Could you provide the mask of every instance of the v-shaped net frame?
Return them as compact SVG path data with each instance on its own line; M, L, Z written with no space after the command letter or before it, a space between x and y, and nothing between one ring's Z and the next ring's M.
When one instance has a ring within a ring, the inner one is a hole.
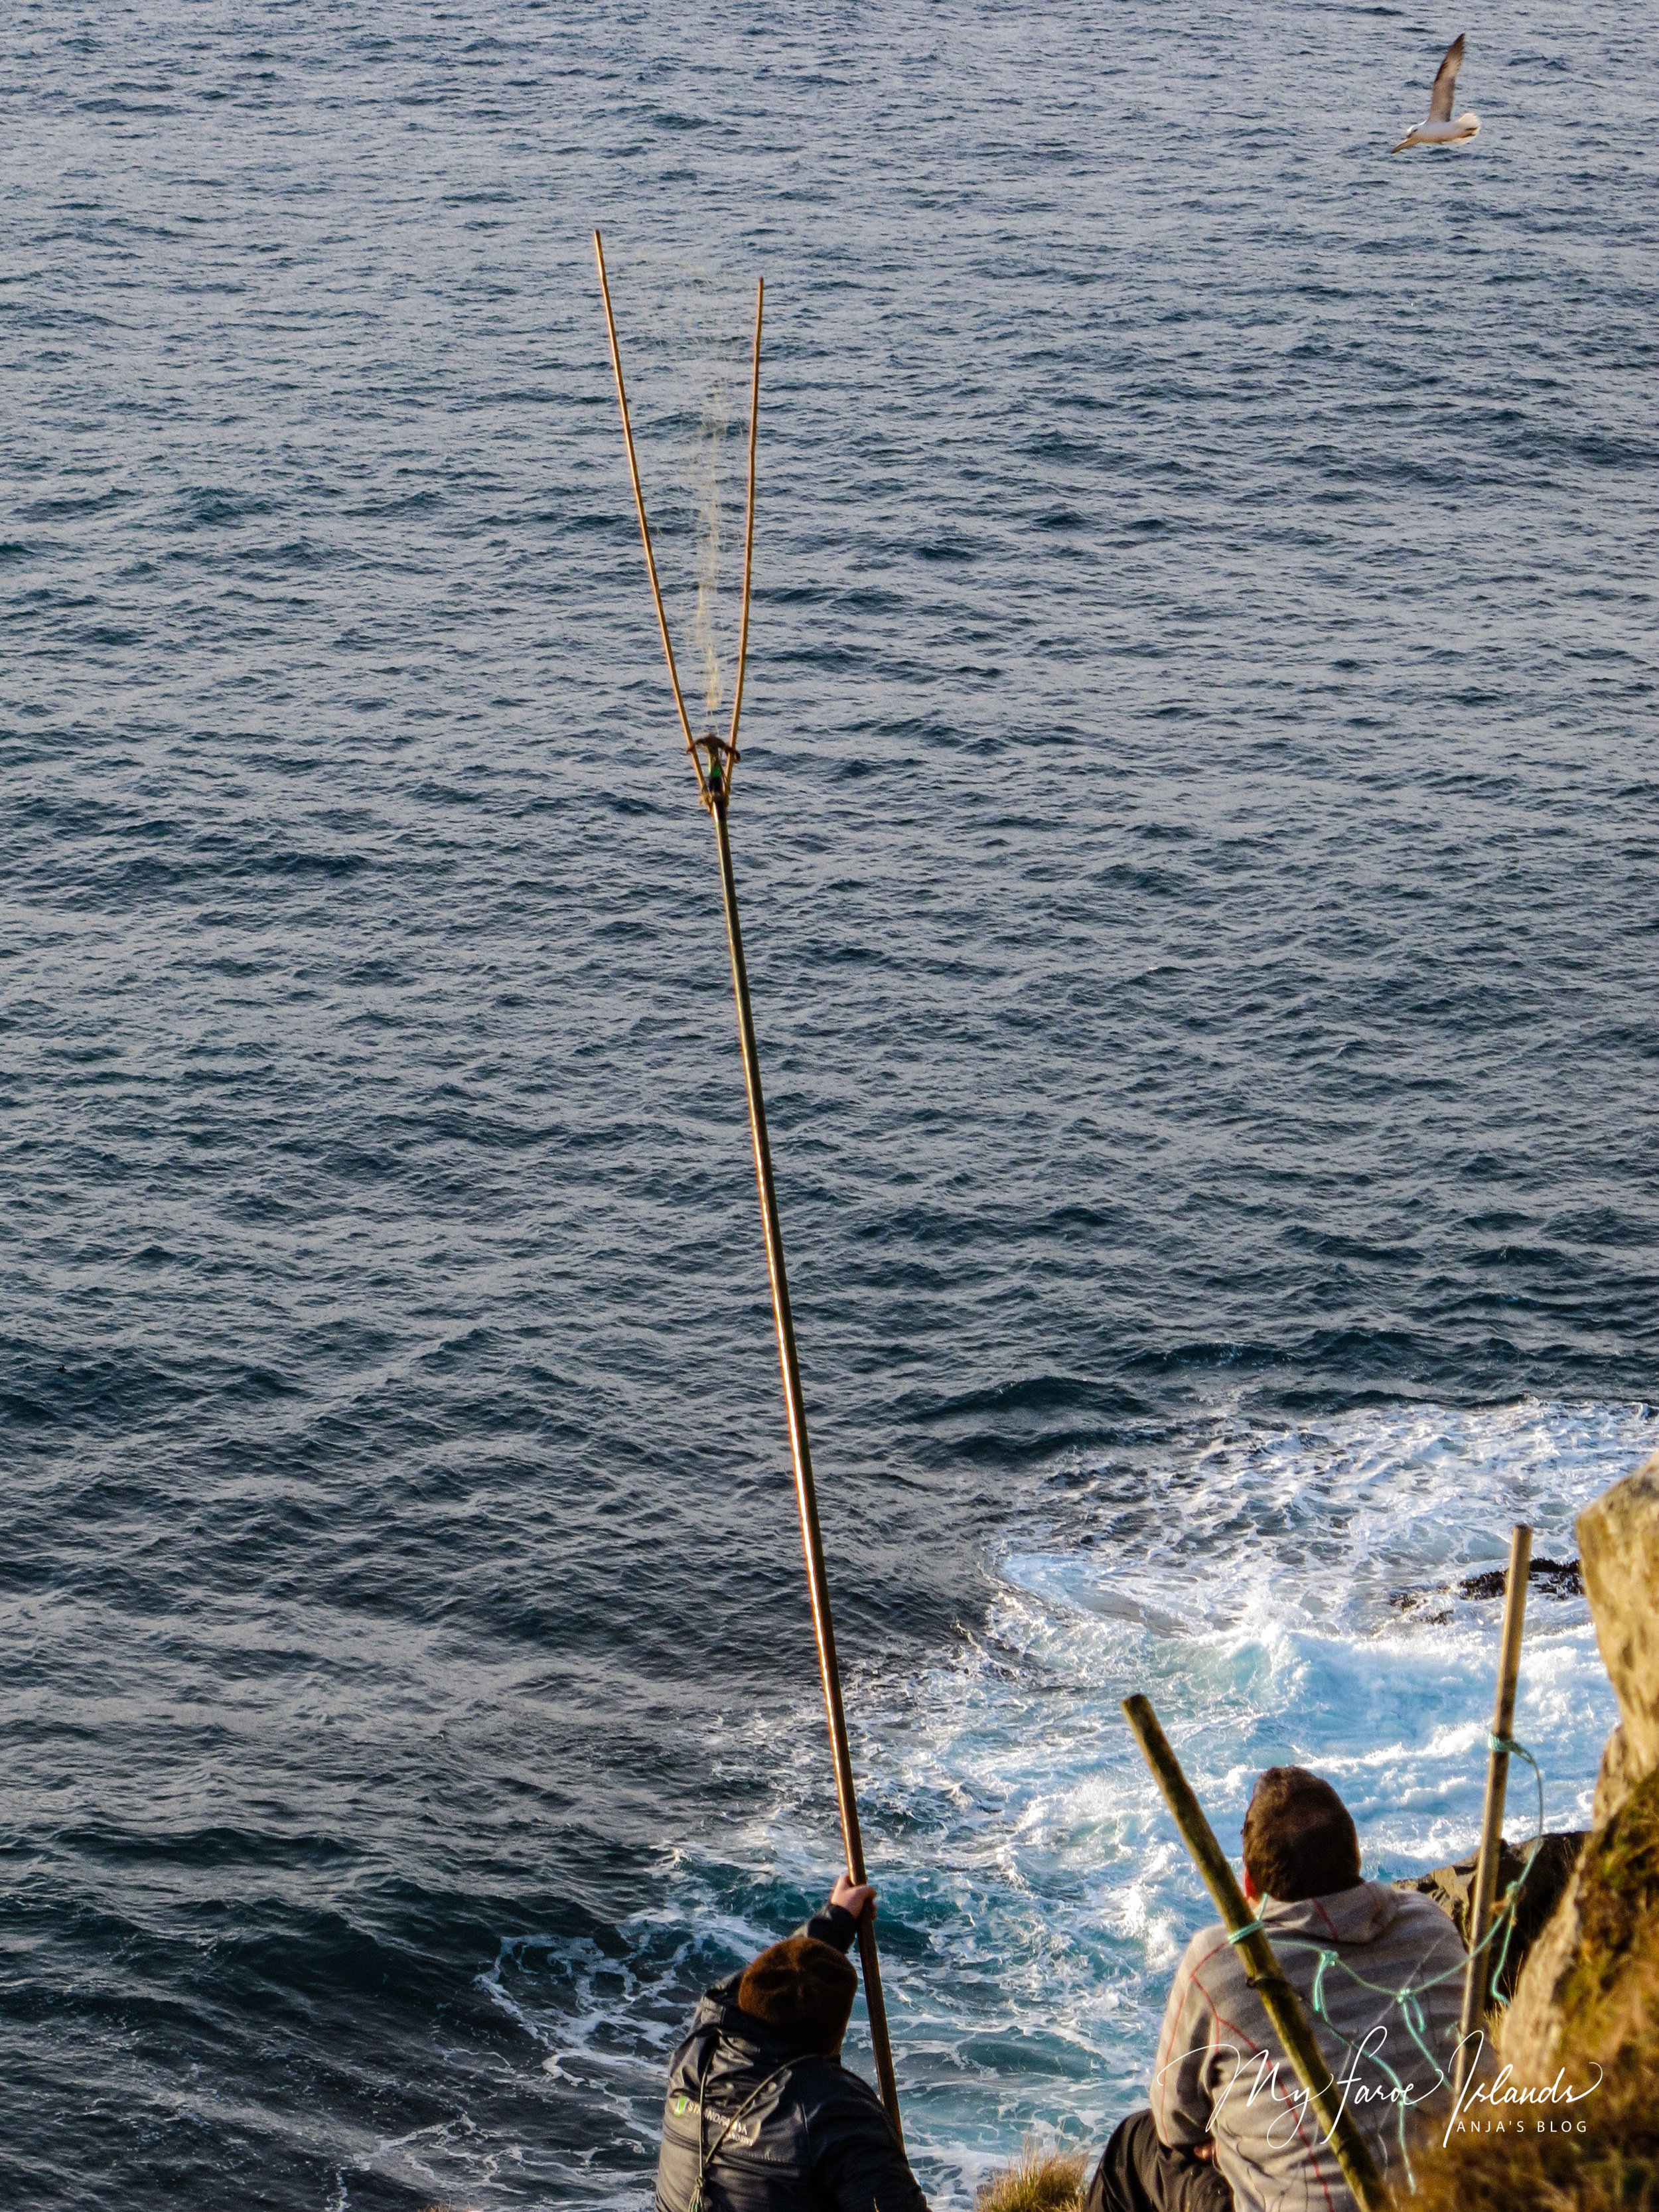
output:
M659 580L640 474L600 233L595 228L593 242L629 469L649 580L672 687L687 750L693 761L702 804L712 812L728 803L732 769L740 757L737 740L744 681L752 568L760 350L764 281L757 281L747 465L747 489L740 622L730 726L724 739L713 731L694 737L681 684Z

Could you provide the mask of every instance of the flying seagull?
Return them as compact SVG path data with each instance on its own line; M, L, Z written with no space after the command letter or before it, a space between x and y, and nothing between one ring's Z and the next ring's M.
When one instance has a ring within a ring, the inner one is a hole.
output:
M1464 55L1465 34L1460 34L1447 49L1437 70L1431 90L1427 119L1412 128L1391 150L1394 154L1419 146L1442 146L1465 143L1479 133L1480 118L1471 111L1454 118L1452 113L1456 77Z

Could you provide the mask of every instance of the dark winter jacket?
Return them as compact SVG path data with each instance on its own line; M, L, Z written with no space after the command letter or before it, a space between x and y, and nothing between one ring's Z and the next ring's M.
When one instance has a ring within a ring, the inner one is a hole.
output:
M705 1993L672 2061L655 2196L656 2212L691 2212L698 2185L700 2105L702 2148L702 2212L928 2212L875 2091L833 2056L807 2052L740 2009L737 2000L741 1975L734 1975ZM847 1911L831 1905L797 1931L848 1951L857 1925Z

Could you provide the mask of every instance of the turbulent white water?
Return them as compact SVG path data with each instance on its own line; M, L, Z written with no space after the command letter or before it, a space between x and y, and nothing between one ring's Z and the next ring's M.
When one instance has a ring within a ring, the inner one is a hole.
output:
M849 1689L870 1859L883 1889L885 1973L910 2148L934 2200L965 2204L979 2176L1033 2135L1096 2144L1141 2094L1170 1972L1185 1939L1211 1912L1118 1711L1131 1689L1149 1692L1225 1844L1234 1851L1253 1777L1271 1762L1308 1763L1338 1784L1358 1822L1368 1874L1413 1872L1471 1850L1478 1830L1501 1605L1456 1595L1462 1577L1503 1563L1512 1521L1531 1521L1535 1557L1571 1559L1575 1513L1652 1447L1647 1408L1525 1403L1492 1410L1383 1407L1267 1433L1228 1417L1129 1476L1068 1468L1058 1505L1044 1484L995 1560L988 1626L916 1679L863 1680ZM769 1820L732 1834L727 1863L678 1862L667 1908L636 1927L641 1972L593 1954L556 2021L525 2023L557 2045L547 2068L591 2089L607 2084L620 2133L647 2141L687 1972L737 1959L780 1932L768 1880L801 1893L833 1868L836 1839L822 1825L820 1716L804 1707ZM1532 1592L1516 1728L1542 1767L1548 1827L1583 1825L1613 1705L1585 1603ZM758 1730L726 1714L708 1747L714 1767L768 1755ZM1513 1765L1508 1832L1531 1834L1538 1809L1531 1771ZM860 2011L853 2044L867 2068Z

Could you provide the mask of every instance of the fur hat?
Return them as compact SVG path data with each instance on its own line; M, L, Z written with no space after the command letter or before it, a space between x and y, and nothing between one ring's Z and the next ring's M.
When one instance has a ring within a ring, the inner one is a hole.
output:
M742 1975L738 2002L744 2013L808 2051L836 2051L845 2034L857 1988L857 1975L849 1960L832 1946L809 1936L797 1936L769 1948L752 1961Z

